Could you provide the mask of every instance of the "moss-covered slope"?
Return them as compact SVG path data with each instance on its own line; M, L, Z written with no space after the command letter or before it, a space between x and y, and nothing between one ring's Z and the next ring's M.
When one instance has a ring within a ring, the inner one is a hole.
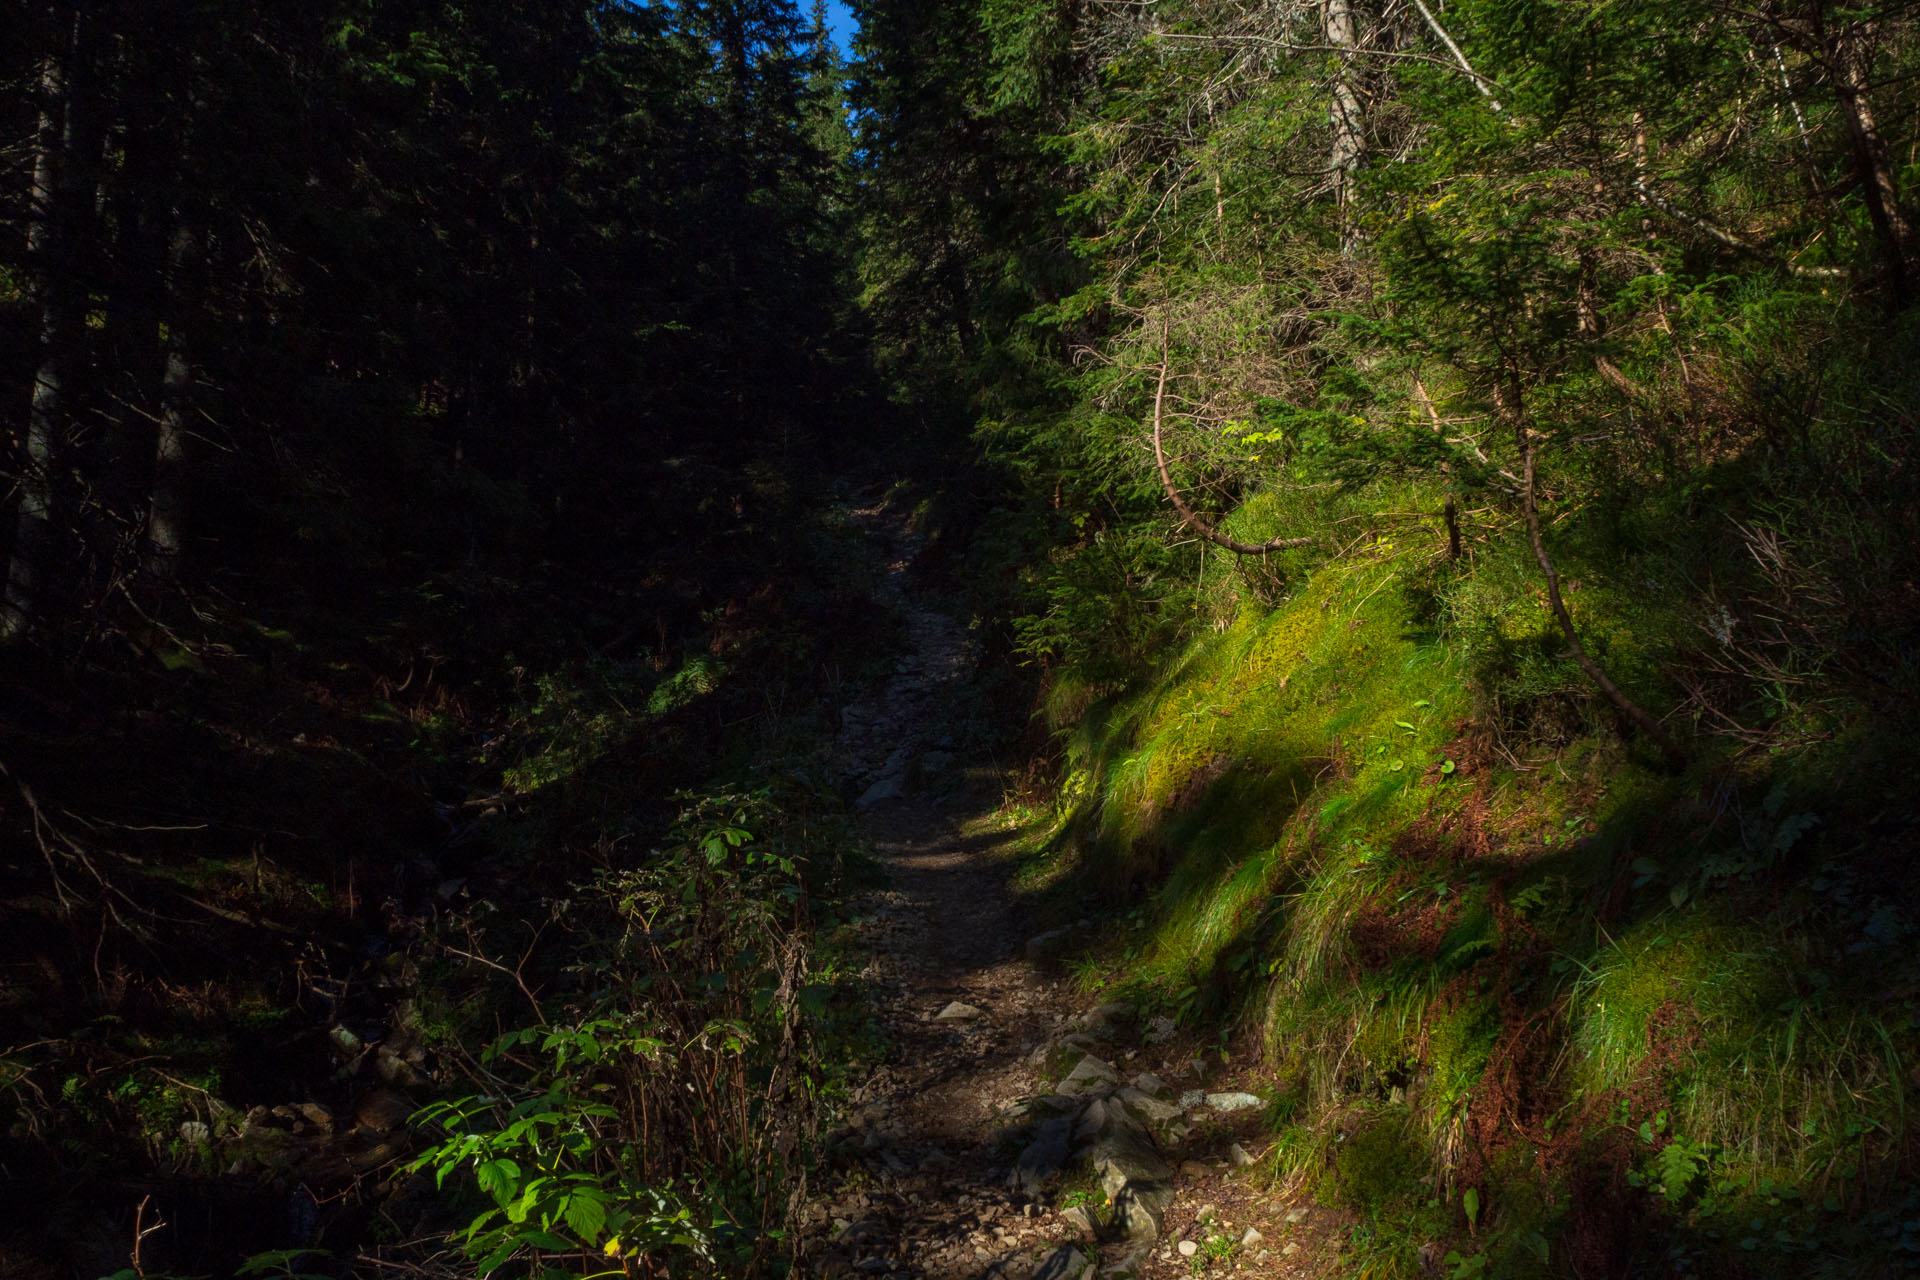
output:
M1834 1275L1897 1274L1920 1237L1920 1215L1908 1193L1920 970L1911 953L1908 789L1866 762L1880 758L1871 732L1788 753L1706 745L1692 771L1676 779L1593 715L1550 730L1490 716L1466 648L1422 620L1423 573L1382 541L1375 554L1326 564L1277 608L1220 585L1231 605L1148 682L1104 699L1056 680L1048 710L1066 744L1064 774L1039 864L1135 909L1136 930L1102 959L1111 976L1196 1025L1236 1024L1255 1036L1273 1080L1274 1174L1362 1213L1365 1250L1385 1273L1417 1274L1419 1246L1441 1239L1458 1254L1459 1274L1776 1274L1789 1265ZM1591 590L1582 617L1614 659L1635 652L1636 601ZM1508 643L1525 649L1542 619L1517 580L1504 608Z

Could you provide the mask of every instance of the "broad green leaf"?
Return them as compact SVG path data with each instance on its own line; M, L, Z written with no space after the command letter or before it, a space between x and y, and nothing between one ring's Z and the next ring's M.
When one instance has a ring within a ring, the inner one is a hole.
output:
M581 1191L570 1196L564 1205L563 1216L570 1227L589 1245L596 1242L607 1218L604 1202L592 1191Z
M522 1174L519 1165L511 1159L499 1158L481 1164L476 1171L476 1179L481 1189L504 1205L517 1194Z

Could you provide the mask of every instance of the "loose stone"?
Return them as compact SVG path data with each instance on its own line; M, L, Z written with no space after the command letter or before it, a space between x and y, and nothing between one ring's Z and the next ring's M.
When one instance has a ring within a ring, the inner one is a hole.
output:
M1172 1097L1172 1089L1156 1076L1150 1073L1141 1073L1133 1078L1132 1087L1147 1096L1163 1100Z
M1263 1106L1262 1099L1253 1094L1241 1092L1207 1094L1205 1098L1207 1104L1216 1110L1230 1112Z

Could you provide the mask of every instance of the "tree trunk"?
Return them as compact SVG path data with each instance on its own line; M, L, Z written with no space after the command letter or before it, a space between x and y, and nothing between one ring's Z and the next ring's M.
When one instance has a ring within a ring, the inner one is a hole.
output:
M1869 71L1864 32L1848 31L1831 38L1829 60L1838 110L1847 131L1867 211L1885 261L1893 305L1903 306L1910 296L1908 252L1912 242L1911 228L1902 210L1887 148L1878 127L1869 95Z
M49 52L42 65L26 252L41 311L40 351L31 392L25 455L19 479L20 495L4 598L0 603L0 638L18 635L33 623L43 582L45 546L51 527L53 499L52 488L62 403L62 348L66 334L63 217L64 172L73 121L65 64L60 54Z
M112 239L103 241L105 321L100 337L102 367L119 402L106 413L109 425L99 470L99 490L109 511L136 534L149 490L153 450L155 339L159 318L154 264L165 257L158 194L167 189L158 160L161 154L159 97L149 71L122 39L117 46L118 118L103 139L104 168L117 171L107 193L106 206Z
M159 583L175 581L185 540L190 488L188 420L192 409L192 370L189 341L200 242L190 218L182 213L177 222L169 252L167 328L152 489L147 528L147 571Z
M1331 95L1330 110L1331 137L1329 165L1334 181L1343 256L1351 256L1358 244L1358 230L1352 206L1356 179L1364 154L1362 107L1353 74L1353 52L1359 44L1352 0L1325 0L1324 19L1328 44L1341 51Z
M1518 379L1513 377L1496 389L1496 409L1511 422L1522 461L1522 508L1531 548L1544 579L1550 610L1569 647L1571 656L1625 719L1647 736L1658 748L1668 769L1678 774L1686 765L1686 755L1661 724L1622 691L1586 650L1563 599L1558 572L1545 546L1536 498L1536 468L1533 435L1522 408Z

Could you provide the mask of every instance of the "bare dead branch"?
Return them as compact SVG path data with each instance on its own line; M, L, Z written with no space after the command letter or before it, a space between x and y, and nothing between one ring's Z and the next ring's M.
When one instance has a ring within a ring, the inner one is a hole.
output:
M1163 358L1160 366L1153 411L1152 439L1158 473L1167 496L1185 524L1213 543L1241 555L1260 555L1271 551L1316 544L1320 540L1314 537L1282 538L1256 544L1242 542L1218 531L1214 525L1194 511L1181 494L1172 478L1163 445L1163 410L1170 362L1163 342Z
M1685 753L1658 720L1630 698L1587 651L1561 594L1559 574L1544 544L1536 499L1534 438L1521 409L1517 385L1503 390L1500 406L1511 420L1522 461L1522 504L1530 545L1545 582L1549 607L1569 647L1570 654L1617 710L1656 745L1669 769L1679 773L1688 762Z

